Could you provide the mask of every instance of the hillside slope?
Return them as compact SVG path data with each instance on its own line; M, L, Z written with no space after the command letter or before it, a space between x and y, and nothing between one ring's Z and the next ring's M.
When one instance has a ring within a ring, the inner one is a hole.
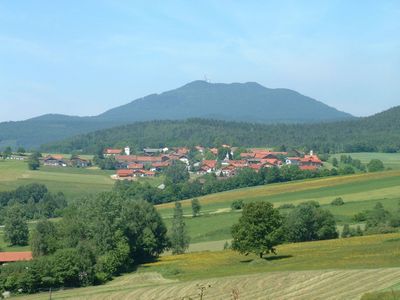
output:
M338 152L395 152L400 150L400 107L396 107L373 116L354 120L326 123L304 124L279 124L271 125L256 123L234 122L198 119L193 119L177 121L162 121L140 122L128 125L98 131L74 137L61 142L45 145L42 150L61 152L69 152L73 150L79 150L89 153L93 153L102 147L122 147L126 145L139 149L146 147L173 146L193 146L199 144L205 146L218 146L224 143L237 146L252 147L302 148L315 150L319 152L333 151Z
M150 95L140 99L135 100L130 103L113 109L98 116L108 120L140 121L155 120L175 120L191 118L200 118L268 123L277 122L303 122L326 121L350 118L349 114L341 112L318 101L288 89L270 89L253 82L225 84L219 83L210 83L203 81L194 81L180 88L159 94Z
M341 112L318 101L302 95L294 91L286 89L268 89L256 83L213 84L202 81L195 81L177 89L159 94L150 95L133 101L123 106L117 107L97 116L91 117L81 117L53 114L45 115L19 122L6 122L0 123L0 148L7 146L17 147L36 148L42 144L61 140L79 134L87 133L96 130L140 121L159 120L178 120L196 117L210 119L242 121L257 123L271 123L282 122L293 123L329 121L352 118L349 114Z

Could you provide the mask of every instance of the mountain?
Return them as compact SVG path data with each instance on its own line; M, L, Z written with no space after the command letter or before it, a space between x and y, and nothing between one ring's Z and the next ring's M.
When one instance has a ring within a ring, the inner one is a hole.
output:
M155 120L175 120L191 118L200 118L265 123L288 122L292 123L305 122L327 121L350 118L349 114L341 112L318 101L288 89L269 89L255 82L226 84L218 83L210 83L203 81L194 81L180 88L159 94L155 94L135 100L125 105L110 110L100 115L101 119L112 120L120 119L128 122Z
M333 152L371 152L375 151L388 152L395 152L400 151L400 105L374 116L345 121L298 124L268 124L201 119L150 121L136 123L98 131L70 138L64 141L43 146L43 150L54 152L70 152L76 150L85 153L94 153L105 147L116 147L121 148L128 145L139 151L144 147L181 146L189 146L200 145L214 147L224 144L247 147L274 147L278 149L288 149L292 148L308 150L312 149L320 153Z
M153 94L133 101L125 105L111 109L97 116L89 117L82 117L53 114L45 115L19 122L6 122L0 123L0 148L6 146L36 148L42 144L61 140L79 134L83 134L96 130L140 121L159 120L179 120L191 118L198 118L259 123L302 123L341 120L355 118L348 114L337 110L318 101L288 89L270 89L253 82L224 84L201 81L194 81L179 88L159 94Z

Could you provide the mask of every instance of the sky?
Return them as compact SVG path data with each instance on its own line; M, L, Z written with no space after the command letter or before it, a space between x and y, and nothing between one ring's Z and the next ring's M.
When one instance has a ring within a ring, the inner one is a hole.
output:
M0 0L0 121L21 120L47 113L59 113L73 115L94 115L144 96L177 88L191 81L207 78L211 82L257 82L269 88L289 88L357 116L370 115L400 104L400 1L377 0L327 1L255 1L193 0L173 1L71 0L67 1L41 0Z

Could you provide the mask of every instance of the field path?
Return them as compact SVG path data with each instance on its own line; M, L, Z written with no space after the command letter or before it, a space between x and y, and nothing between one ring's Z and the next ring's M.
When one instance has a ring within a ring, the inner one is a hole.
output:
M157 300L166 299L170 300L181 299L199 299L198 290L198 285L211 285L205 292L203 300L226 299L232 299L231 295L234 288L238 291L240 300L268 299L291 300L302 299L306 300L353 299L358 299L365 293L384 289L400 282L400 268L383 268L381 269L346 270L315 271L273 272L241 276L235 276L183 282L172 282L155 273L133 274L130 280L115 281L103 286L65 291L54 293L52 299L111 300L137 299L144 300L152 299ZM17 299L48 299L48 294L39 294Z

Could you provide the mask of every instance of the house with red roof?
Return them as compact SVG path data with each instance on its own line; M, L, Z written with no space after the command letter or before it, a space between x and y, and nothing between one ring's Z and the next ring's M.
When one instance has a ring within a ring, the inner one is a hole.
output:
M48 166L66 167L67 166L67 162L66 161L63 157L62 155L47 155L43 160L43 165Z
M103 154L104 154L105 157L114 156L121 154L124 151L121 149L116 149L109 148L105 149Z
M217 167L217 161L215 160L204 160L201 162L200 169L199 173L202 174L208 173L215 172Z
M32 254L32 252L28 251L24 252L0 252L0 264L8 263L12 262L23 261L28 261L33 259Z
M317 155L305 155L304 157L300 159L300 166L313 166L318 168L322 166L323 164L321 160L319 159Z
M118 179L127 179L133 177L134 173L134 170L130 169L119 169L121 170L117 170L116 174Z

